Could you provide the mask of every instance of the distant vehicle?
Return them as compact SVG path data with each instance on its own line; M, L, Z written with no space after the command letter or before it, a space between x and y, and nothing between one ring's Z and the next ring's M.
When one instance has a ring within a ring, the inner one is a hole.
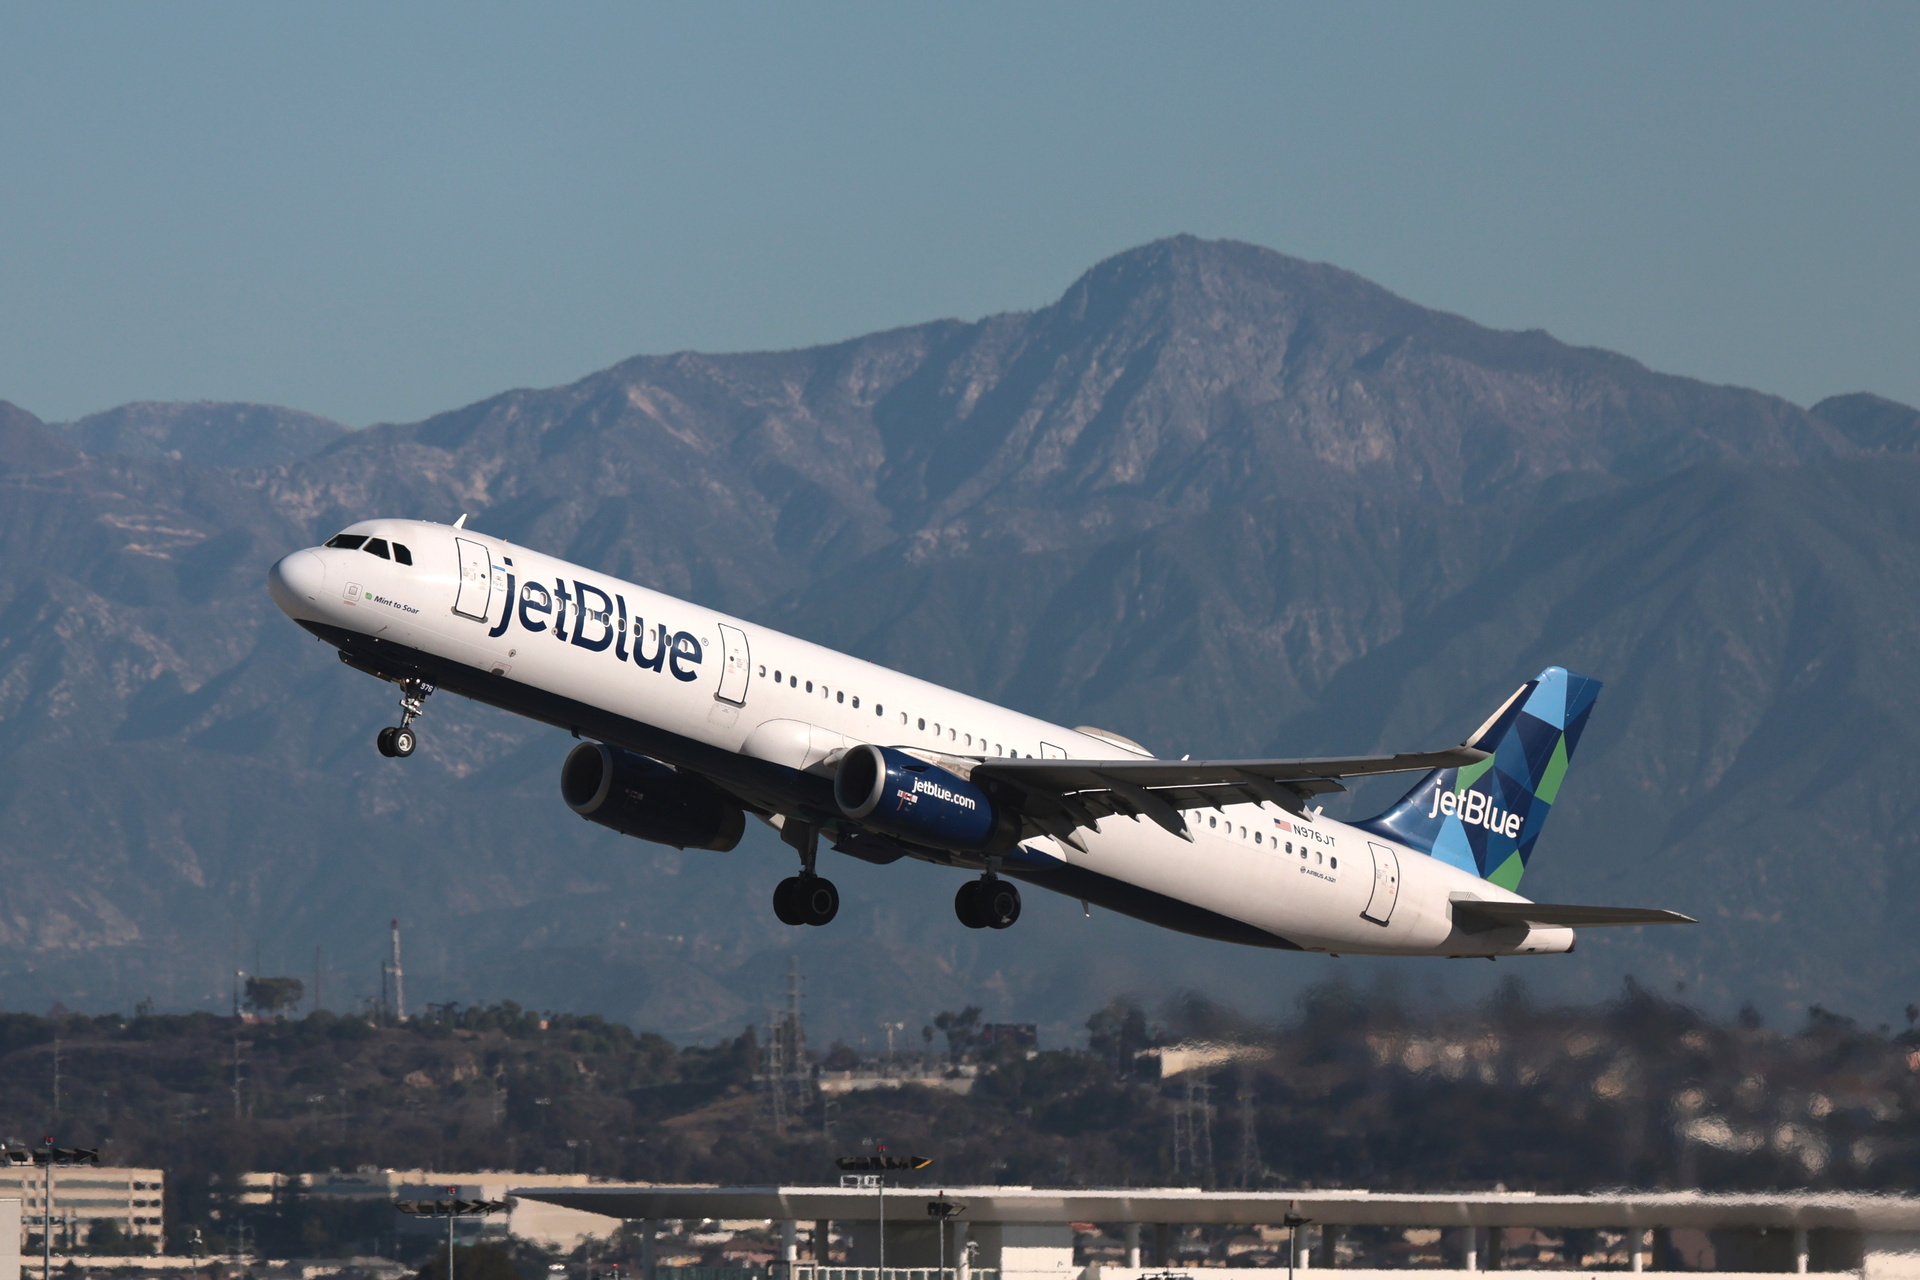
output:
M969 928L1007 928L1021 913L1020 881L1175 930L1223 941L1310 952L1454 956L1517 955L1572 951L1575 926L1690 922L1671 910L1533 904L1515 893L1601 687L1598 681L1552 666L1524 685L1458 747L1386 756L1331 759L1162 760L1115 732L1062 727L463 528L457 525L372 519L277 562L268 579L275 603L357 669L400 686L401 723L381 730L376 745L389 758L412 755L422 704L439 687L570 731L584 739L561 765L561 797L580 816L628 835L681 848L729 851L740 841L748 813L777 829L800 863L773 893L774 913L787 924L824 925L836 916L839 893L818 868L819 844L878 865L909 856L972 873L955 894L956 917ZM1328 820L1313 801L1355 777L1398 772L1423 774L1399 803L1365 822Z

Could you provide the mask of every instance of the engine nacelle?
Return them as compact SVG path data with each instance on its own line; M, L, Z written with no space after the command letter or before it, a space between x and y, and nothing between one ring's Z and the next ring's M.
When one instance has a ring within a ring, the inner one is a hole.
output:
M737 802L698 776L684 773L656 760L617 747L584 742L572 749L561 768L561 792L569 807L584 818L636 838L678 847L726 851L735 848L744 831L744 812Z
M974 784L946 770L898 750L867 744L848 750L839 763L834 780L835 800L844 813L872 830L917 844L962 851L979 851L1001 843L1011 843L1012 823L1005 822L988 796Z

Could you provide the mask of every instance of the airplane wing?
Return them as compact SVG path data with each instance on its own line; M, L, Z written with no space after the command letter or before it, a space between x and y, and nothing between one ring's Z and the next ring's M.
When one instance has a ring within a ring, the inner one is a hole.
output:
M1191 839L1181 810L1266 801L1299 815L1314 795L1344 790L1340 778L1465 766L1486 758L1488 752L1460 745L1438 751L1340 758L1208 761L1133 759L1099 761L1052 759L990 759L971 766L970 778L1016 793L1015 805L1039 831L1081 848L1075 830L1106 816L1146 817L1176 835Z
M1524 925L1584 927L1637 925L1669 923L1698 923L1695 919L1674 911L1658 909L1487 901L1457 898L1453 903L1454 920L1469 932L1481 932L1499 927Z

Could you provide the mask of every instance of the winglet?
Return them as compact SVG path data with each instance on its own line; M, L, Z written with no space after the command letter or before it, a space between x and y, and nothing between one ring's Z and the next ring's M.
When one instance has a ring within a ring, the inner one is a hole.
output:
M452 527L459 529L464 529L467 517L467 513L463 512Z

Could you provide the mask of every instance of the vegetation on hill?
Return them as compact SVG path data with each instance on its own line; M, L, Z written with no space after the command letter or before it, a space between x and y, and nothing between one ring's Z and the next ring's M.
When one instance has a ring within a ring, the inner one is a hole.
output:
M864 1061L842 1044L819 1056L856 1074L947 1080L822 1095L809 1064L782 1088L777 1118L760 1036L754 1029L712 1045L680 1045L592 1016L537 1014L511 1005L440 1008L404 1023L317 1011L301 1019L248 1021L210 1016L0 1016L0 1124L13 1143L50 1133L63 1145L101 1146L103 1161L168 1169L168 1230L220 1249L237 1227L280 1254L358 1248L392 1229L384 1208L283 1197L268 1205L240 1206L232 1196L240 1171L373 1167L571 1172L660 1181L817 1181L833 1176L833 1157L886 1146L935 1158L928 1176L944 1183L1437 1187L1502 1185L1553 1192L1596 1185L1867 1188L1908 1184L1920 1165L1920 1034L1866 1029L1815 1008L1795 1031L1769 1030L1752 1011L1725 1023L1629 982L1616 999L1596 1006L1542 1007L1514 982L1480 1007L1430 1006L1385 990L1318 987L1283 1026L1261 1026L1197 996L1174 1002L1157 1017L1120 1000L1089 1018L1087 1048L1027 1050L1008 1040L983 1047L969 1012L943 1015L946 1036L894 1061ZM1175 1049L1216 1051L1214 1066L1162 1078ZM56 1045L61 1083L57 1114L52 1091Z

